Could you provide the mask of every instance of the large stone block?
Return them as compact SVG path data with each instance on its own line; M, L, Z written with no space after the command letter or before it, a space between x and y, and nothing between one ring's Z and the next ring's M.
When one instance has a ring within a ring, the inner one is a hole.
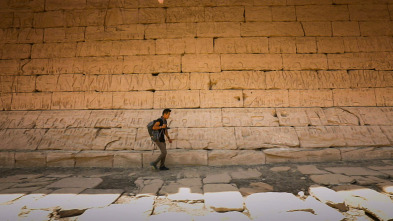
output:
M89 109L112 109L113 107L113 93L97 92L86 92L84 96L84 103L86 104L86 108Z
M122 74L124 70L125 72L124 66L131 62L135 62L132 59L126 63L123 57L119 57L113 56L115 57L85 57L81 59L77 58L82 61L82 69L83 70L78 73L82 72L88 74ZM138 69L138 67L134 66L134 68ZM129 66L127 70L130 68ZM74 72L77 73L79 72Z
M168 121L168 126L175 128L205 128L218 127L222 127L222 114L221 109L189 109L191 110L185 109L172 110L170 119ZM157 115L157 119L158 117L160 115Z
M154 108L156 109L169 108L196 108L200 107L200 95L199 91L192 90L192 91L189 90L185 91L180 90L178 91L156 91L154 94Z
M282 69L282 56L278 54L221 54L221 69L224 70L243 70L241 71L248 70L273 70Z
M344 45L344 39L340 37L320 37L318 38L317 39L317 43L318 53L344 53L345 50Z
M328 65L328 60L325 54L285 54L283 56L282 54L283 64L283 68L286 70L320 70L327 69Z
M138 23L139 18L139 14L137 9L119 8L114 8L110 9L107 9L107 12L105 16L105 21L104 25L109 26L127 25L132 24Z
M24 43L28 44L29 43L39 43L43 42L44 30L44 29L23 28L19 28L21 29L1 29L0 32L0 39L2 39L2 43L17 43L19 44Z
M279 54L292 54L296 53L297 48L296 47L296 37L269 37L269 51L270 53Z
M372 5L348 5L348 7L350 14L351 20L358 21L364 21L383 20L390 20L389 12L388 8L381 4L382 5L376 5L370 4Z
M47 155L47 159L46 157L47 162L46 163L47 167L74 167L75 163L74 154L77 152L48 152Z
M205 20L204 12L205 8L203 7L169 7L171 8L167 8L166 15L166 22L171 23L178 23L183 22L181 23L188 22L204 22Z
M239 149L261 149L265 148L288 147L299 147L299 142L298 137L294 128L288 127L244 127L240 127L235 129L236 135L236 144Z
M68 28L49 28L45 29L45 33L43 34L44 38L43 36L45 42L77 42L84 41L85 39L85 28L81 27L70 27Z
M33 26L36 28L41 28L60 27L64 27L66 24L66 18L63 11L49 11L45 12L38 12L34 14L34 22Z
M19 71L20 61L18 59L14 59L12 60L0 60L0 75L17 74Z
M185 166L189 165L190 166L204 166L208 165L207 160L207 151L205 150L189 150L185 151L181 150L169 150L165 161L167 166L174 166L178 165ZM143 167L148 167L149 163L155 160L158 156L159 155L159 151L153 154L152 156L152 153L143 153Z
M393 22L387 21L360 21L359 23L361 36L391 36L393 32L392 23Z
M153 108L153 92L148 92L142 91L140 92L114 92L113 95L113 108L118 109L149 109Z
M190 73L190 89L193 90L206 90L211 89L212 85L210 79L210 73Z
M123 73L150 73L171 72L181 72L181 58L179 54L179 56L169 55L148 55L144 56L124 56L124 66Z
M334 21L333 23L332 21L332 26L333 36L360 36L360 34L359 23L355 21Z
M323 89L340 88L350 88L351 85L350 76L346 70L330 71L319 70L318 72L317 70L318 77L318 81L316 82L319 88Z
M273 163L292 162L318 162L337 161L341 160L340 150L336 149L331 149L331 148L316 150L302 149L290 148L292 149L280 148L278 149L272 149L264 150L265 155L267 164Z
M350 147L346 148L340 148L342 159L344 161L350 161L362 159L363 160L368 160L385 159L389 159L392 157L393 149L390 147L360 147L362 148L354 147Z
M66 111L62 110L56 111L44 111L40 112L39 116L35 122L35 128L44 128L51 129L49 128L56 129L54 128L61 129L69 128L88 127L94 127L96 122L89 124L92 112L88 110L70 110Z
M120 41L96 41L82 42L78 43L77 50L77 56L109 56L132 55L144 55L155 54L155 41L151 40L124 40Z
M16 152L15 155L15 166L16 168L20 168L27 167L25 168L40 167L45 167L46 165L46 154L42 152Z
M246 23L242 23L241 26L241 36L261 36L265 37L284 36L304 36L304 34L301 23L299 22L248 22Z
M268 44L268 38L264 37L245 37L243 38L218 38L214 40L214 52L219 53L239 53L243 54L252 53L268 53L269 49Z
M102 152L86 151L82 151L84 152L79 152L75 154L75 167L113 167L113 154L115 153L109 152Z
M328 69L365 69L386 70L391 70L393 67L393 63L391 58L393 57L392 53L388 52L374 52L370 53L356 53L334 54L328 54Z
M373 89L362 88L360 89L334 89L333 92L333 96L334 106L376 106L376 99L375 90Z
M240 37L240 23L236 22L208 22L204 23L197 23L197 37Z
M94 110L86 117L87 121L83 121L87 127L110 128L138 128L145 127L151 120L159 118L161 115L161 110Z
M13 168L15 164L15 152L0 152L0 168Z
M211 89L225 90L232 89L266 89L266 76L264 72L260 71L224 71L217 73L211 73L210 76L211 85Z
M159 54L174 54L195 53L201 54L208 53L212 53L213 51L213 39L211 38L187 38L185 39L157 39L156 42L156 53Z
M272 7L262 6L247 6L249 7L245 7L245 20L246 22L265 21L272 21Z
M138 11L138 23L144 24L159 23L165 23L166 15L166 9L162 8L140 8Z
M110 27L106 26L90 26L86 27L85 36L86 40L114 40L139 39L143 39L144 37L144 25L140 24L132 24L128 25L119 25Z
M345 21L349 20L349 14L350 16L348 9L345 5L308 5L306 6L297 6L296 9L297 20L300 21Z
M329 107L333 106L333 95L332 90L289 90L289 106L292 107Z
M60 58L75 57L77 53L77 44L75 43L45 43L43 44L34 44L32 47L31 58Z
M1 112L0 113L0 129L31 129L35 128L38 129L41 127L37 127L37 122L38 118L41 114L41 112L39 111L3 111Z
M0 110L11 110L12 98L12 94L10 93L0 93Z
M3 44L2 48L0 52L0 55L2 59L26 59L30 57L31 53L31 45L27 44Z
M305 36L332 36L332 27L331 22L303 22L301 23L304 30Z
M51 109L51 100L52 94L50 93L15 93L12 96L11 110L47 110Z
M65 2L60 0L47 0L49 1L45 2L45 6L46 10L50 11L54 10L71 9L82 9L86 7L86 1L77 0L73 0Z
M389 146L391 143L388 138L383 132L379 126L350 126L346 127L341 125L340 129L342 134L343 134L346 144L346 146L351 147L370 147Z
M296 21L296 11L294 6L288 5L283 5L285 6L272 7L272 21L279 21L281 22L286 21Z
M325 147L323 148L334 147L342 147L346 146L346 140L344 136L340 127L325 127L320 126L316 127L297 127L295 128L298 135L299 140L301 148L318 148Z
M392 116L393 109L388 107L384 108L384 107L345 107L347 108L343 108L343 110L352 115L358 118L358 125L393 125Z
M165 23L163 24L154 24L146 25L145 32L145 39L149 39L170 38L193 38L197 36L197 24L195 23Z
M200 54L196 55L184 55L182 58L182 71L185 72L217 72L221 71L220 59L220 55L210 54Z
M391 88L376 88L375 90L376 100L377 106L393 106L393 94L392 96L393 89Z
M279 126L278 118L276 117L276 113L275 109L271 108L222 108L222 122L224 127L261 127L265 126L268 127Z
M85 93L83 92L54 92L52 96L51 107L52 110L73 109L86 109L87 107L85 101Z
M57 150L124 150L131 149L134 144L135 139L136 135L136 129L131 128L127 129L121 129L117 128L107 129L79 128L73 129L50 129L44 136L40 144L39 145L38 149Z
M208 165L210 166L214 166L237 165L256 165L265 164L265 155L262 151L244 150L235 150L231 151L227 150L214 150L208 152Z
M267 89L319 89L319 81L318 76L316 71L268 71L270 72L265 72Z
M210 108L229 107L243 107L243 95L241 90L201 90L200 93L200 107L203 108Z
M54 58L52 59L34 59L28 60L22 64L21 73L25 75L37 75L58 74L66 74L83 73L83 60L78 58Z
M169 132L171 137L175 140L175 145L177 149L223 149L230 150L237 149L236 145L235 132L234 128L179 128ZM173 133L173 135L170 134Z
M289 105L288 94L288 90L243 90L244 107L288 107Z
M142 153L138 153L122 152L118 152L114 154L113 165L114 168L141 168L142 166Z
M105 24L106 18L108 12L107 8L103 9L90 9L72 10L68 10L64 11L64 15L65 17L64 21L66 25L70 27L75 26L87 27L88 26L102 26ZM109 18L108 16L107 19Z
M208 22L236 22L236 21L240 22L244 21L244 7L238 6L233 6L229 7L206 7L204 12L205 16L205 21Z
M343 39L344 41L345 52L374 52L383 51L387 52L393 50L393 42L391 41L391 37L379 36L372 36L368 37L347 37Z
M384 135L388 138L391 143L393 143L392 140L393 142L393 127L391 126L380 126L381 129Z
M0 92L4 93L17 92L34 92L35 90L35 85L36 81L35 76L0 76Z

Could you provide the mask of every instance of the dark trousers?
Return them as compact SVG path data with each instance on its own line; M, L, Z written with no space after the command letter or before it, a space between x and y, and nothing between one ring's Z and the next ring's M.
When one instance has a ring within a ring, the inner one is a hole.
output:
M160 163L160 167L164 166L165 164L165 160L167 153L166 147L166 143L164 142L155 142L155 143L159 148L161 152L161 153L158 158L152 163L157 164L159 161Z

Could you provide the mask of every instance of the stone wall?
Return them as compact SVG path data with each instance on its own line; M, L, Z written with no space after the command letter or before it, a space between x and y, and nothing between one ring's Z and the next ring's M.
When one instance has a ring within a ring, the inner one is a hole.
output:
M148 137L146 127L148 122L160 116L163 108L173 108L170 120L170 135L176 140L169 147L168 165L224 165L239 164L248 165L281 162L301 162L392 158L393 150L393 0L165 0L162 4L154 0L8 0L0 3L0 167L143 167L158 154Z

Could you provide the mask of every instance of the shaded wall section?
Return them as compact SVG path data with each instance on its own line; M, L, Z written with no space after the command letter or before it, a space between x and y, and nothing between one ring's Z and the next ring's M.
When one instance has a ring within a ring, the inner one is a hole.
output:
M158 153L152 153L153 146L145 129L148 122L159 117L163 108L173 108L170 135L176 140L169 147L168 165L246 165L293 161L300 162L392 158L393 147L393 0L345 0L197 0L164 0L162 5L156 0L21 0L0 1L0 167L141 167L148 164Z

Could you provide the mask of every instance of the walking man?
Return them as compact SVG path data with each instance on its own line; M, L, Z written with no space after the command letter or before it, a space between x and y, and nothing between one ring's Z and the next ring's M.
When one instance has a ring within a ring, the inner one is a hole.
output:
M161 153L158 158L154 161L150 163L150 166L157 170L157 165L160 161L160 165L159 170L168 170L170 169L165 166L165 160L167 153L165 139L165 135L168 139L169 143L172 143L172 139L169 137L168 132L167 119L170 117L171 111L170 109L164 109L161 118L157 119L153 127L151 128L154 130L158 130L159 134L159 140L155 142L156 144L159 148L161 152Z

